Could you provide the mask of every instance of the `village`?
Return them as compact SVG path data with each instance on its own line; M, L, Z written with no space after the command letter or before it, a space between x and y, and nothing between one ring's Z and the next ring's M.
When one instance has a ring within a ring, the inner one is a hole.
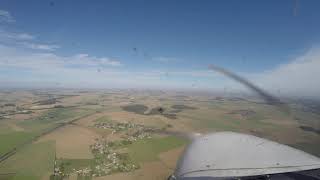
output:
M107 122L103 122L97 123L93 126L96 128L104 129L108 129L112 130L112 134L119 132L126 132L126 135L131 136L140 136L143 134L148 133L152 133L158 130L157 128L149 127L139 124L135 124L130 122L126 122L122 123L118 122L113 122L109 121ZM132 132L134 133L129 133L129 131Z
M109 122L101 122L94 124L94 128L110 129L112 134L123 132L126 132L121 136L121 140L111 141L104 138L99 138L95 140L95 143L90 146L91 151L94 156L93 162L92 166L81 169L73 169L71 173L68 174L65 170L64 164L55 162L54 174L53 175L55 178L62 179L69 176L74 173L78 176L87 177L96 177L108 175L115 173L122 172L130 172L135 170L139 168L139 164L132 161L129 156L124 150L127 146L139 140L150 138L152 138L152 134L160 129L145 126L128 122L121 123L108 121Z

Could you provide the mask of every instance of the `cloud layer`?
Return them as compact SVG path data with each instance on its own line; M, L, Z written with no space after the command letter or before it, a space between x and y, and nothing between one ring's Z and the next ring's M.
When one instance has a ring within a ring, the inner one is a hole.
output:
M8 78L8 74L0 73L0 81L10 81L18 83L28 82L31 83L37 82L45 86L47 82L63 84L67 87L90 87L94 88L119 87L140 87L177 88L181 87L186 88L193 88L193 83L199 89L207 89L220 87L220 89L227 87L234 90L241 89L241 85L226 79L209 70L173 71L167 71L152 69L145 69L141 71L135 71L123 69L124 65L120 61L106 57L97 57L81 53L70 56L61 56L54 53L33 52L23 51L18 48L0 45L0 72L11 71L15 75ZM318 97L320 90L320 78L317 77L320 75L320 48L311 48L310 50L286 63L264 72L253 74L246 74L245 76L254 83L266 90L280 96L286 95ZM25 72L24 76L18 72Z
M320 47L313 47L304 53L291 60L288 64L282 64L274 68L264 72L256 74L249 75L253 80L256 83L262 87L278 95L285 96L300 96L319 97L320 87Z
M103 68L110 66L121 66L120 61L111 59L106 57L99 58L94 56L90 56L87 54L78 54L71 56L60 56L53 53L28 52L25 52L15 48L9 47L0 44L0 67L10 67L27 69L34 70L40 70L48 68L52 70L59 69L64 69L62 68L68 69Z
M57 49L61 47L59 46L54 44L50 44L42 43L35 42L36 37L35 36L28 33L22 32L16 32L8 31L4 29L0 26L0 43L10 44L14 46L20 46L24 48L37 50L52 51L56 50ZM6 24L8 25L15 22L15 20L8 11L2 10L0 10L0 23Z
M28 48L38 50L42 50L53 51L61 47L57 45L44 44L24 42L20 44Z
M10 23L15 22L15 20L8 11L2 10L0 10L0 22Z

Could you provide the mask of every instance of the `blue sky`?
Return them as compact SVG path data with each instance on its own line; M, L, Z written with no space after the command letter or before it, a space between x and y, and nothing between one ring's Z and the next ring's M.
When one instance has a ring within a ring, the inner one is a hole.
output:
M217 74L209 72L207 68L209 64L213 64L224 67L247 77L267 88L275 84L279 86L288 80L290 73L287 69L306 56L310 56L312 60L308 60L309 65L306 69L318 62L318 45L320 41L320 2L316 0L303 1L297 0L235 1L186 1L179 0L157 1L60 1L56 0L46 1L25 1L4 0L0 2L0 50L1 55L0 80L8 85L43 85L58 84L62 86L83 86L87 84L92 87L176 87L208 89L235 85ZM282 89L292 89L293 80L290 86L278 87ZM278 73L286 73L281 75L284 79L273 76ZM303 74L298 77L311 76ZM298 93L308 93L302 91Z

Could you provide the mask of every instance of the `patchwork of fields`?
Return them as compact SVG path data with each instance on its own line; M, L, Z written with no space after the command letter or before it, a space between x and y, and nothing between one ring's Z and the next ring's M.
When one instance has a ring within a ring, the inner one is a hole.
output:
M213 95L189 94L170 92L153 93L141 91L77 91L73 90L39 91L22 91L0 92L0 152L0 180L23 179L37 180L52 179L164 179L172 173L179 156L189 141L185 138L175 134L205 133L221 131L231 131L251 134L293 146L320 157L319 143L320 115L302 110L295 104L289 114L273 106L248 100L217 97Z

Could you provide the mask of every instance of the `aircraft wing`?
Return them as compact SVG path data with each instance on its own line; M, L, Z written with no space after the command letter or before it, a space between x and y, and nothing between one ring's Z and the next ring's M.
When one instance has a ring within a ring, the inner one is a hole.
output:
M316 169L320 168L320 159L314 156L288 146L264 139L250 135L231 132L219 132L202 136L195 139L186 149L178 163L174 176L178 178L207 177L232 177L251 176L289 172Z

